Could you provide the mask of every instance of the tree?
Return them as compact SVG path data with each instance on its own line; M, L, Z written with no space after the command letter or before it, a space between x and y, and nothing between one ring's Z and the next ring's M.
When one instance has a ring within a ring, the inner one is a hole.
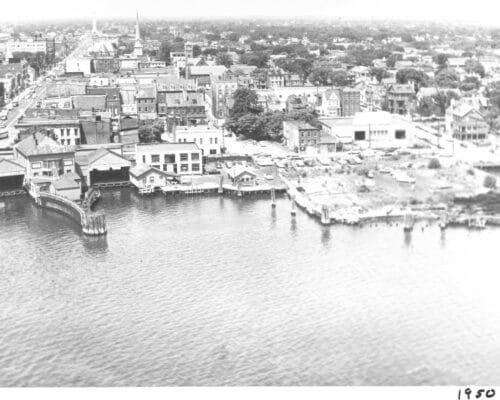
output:
M470 59L466 61L464 68L466 72L470 74L474 73L479 75L483 79L485 75L485 70L483 65L479 62L476 60Z
M495 189L497 185L497 178L491 175L487 175L484 179L483 184L484 187L491 189Z
M410 81L414 81L416 84L416 91L421 87L426 85L427 78L425 74L412 68L406 68L398 71L396 75L396 79L398 83L402 84L406 84Z
M164 132L164 123L158 119L151 124L142 125L138 131L139 141L142 143L148 143L158 141L158 142L162 141L161 136Z
M233 106L230 110L229 116L233 118L238 118L243 115L248 113L255 114L259 114L263 111L261 106L258 103L258 98L257 93L253 90L245 88L239 88L234 92L233 97L234 102Z
M199 45L193 45L193 57L197 57L201 55L201 49Z
M170 54L172 50L172 47L169 41L163 41L160 46L159 52L159 56L160 60L167 62L169 65L170 61Z
M348 86L351 82L351 81L346 71L342 70L334 70L328 67L320 67L314 69L309 77L310 81L318 85Z
M156 138L150 125L144 125L140 127L139 128L138 133L139 141L142 143L149 143L154 142Z
M457 75L453 70L449 69L446 68L439 71L435 78L436 84L441 87L454 88L458 88L459 84L459 79Z
M386 69L382 68L372 67L371 70L371 74L376 78L379 83L385 78L390 76Z
M478 78L474 76L469 76L464 79L460 84L460 90L465 91L469 91L474 90L479 88L481 84Z
M435 61L438 65L438 71L439 71L446 68L448 64L448 55L447 55L443 53L436 54Z
M231 56L227 53L218 53L216 57L216 63L219 65L223 65L228 68L233 64L233 61Z
M241 63L248 65L252 65L257 67L260 68L264 68L266 67L270 57L269 54L263 51L256 51L249 53L245 53L240 56L240 59Z

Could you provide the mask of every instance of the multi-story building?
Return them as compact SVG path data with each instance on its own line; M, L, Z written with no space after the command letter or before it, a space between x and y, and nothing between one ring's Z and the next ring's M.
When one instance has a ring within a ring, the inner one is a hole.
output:
M163 171L174 173L180 175L201 175L203 170L202 150L194 143L183 143L176 142L174 143L141 144L136 144L136 164L145 164Z
M393 84L388 87L386 95L387 107L388 111L393 114L397 114L404 115L409 113L412 107L414 100L415 96L415 92L413 86L409 84Z
M214 80L212 83L212 115L217 119L226 119L229 114L229 100L232 99L234 93L238 88L238 82L237 78L230 78L232 79Z
M200 125L196 126L187 127L183 126L176 127L172 133L166 134L168 142L192 143L196 143L201 150L203 155L216 155L221 154L224 141L223 131L214 126L206 125Z
M317 148L320 142L321 130L310 125L310 124L300 121L283 121L283 135L287 146L290 150L301 152L306 151L307 147Z
M180 92L169 92L165 93L165 103L159 110L160 115L164 115L171 126L186 125L194 125L205 124L207 118L203 93L195 92L182 91Z
M137 106L137 111L139 118L143 120L154 119L157 117L157 106L156 87L153 85L141 85L138 89L136 96Z
M115 73L119 72L120 66L120 60L116 58L112 57L95 57L92 61L93 72L98 73Z
M29 180L36 178L45 178L51 180L58 179L59 176L75 172L75 154L74 147L60 144L48 135L37 132L18 143L14 148L14 155L15 161L24 166L26 170L25 178Z
M360 111L360 91L355 89L349 88L341 88L341 115L344 117L354 116L358 112Z
M77 118L45 118L41 117L37 118L33 118L25 117L15 125L16 129L19 129L20 133L19 135L21 139L32 137L34 131L44 130L50 133L51 139L62 145L79 145L82 141L80 122Z
M37 36L27 40L23 40L7 41L5 47L5 56L7 61L15 56L15 53L30 53L34 54L39 53L43 53L46 57L47 51L47 40Z
M448 133L450 133L454 139L466 141L483 141L488 138L489 126L484 117L478 110L471 105L464 103L460 104L452 104L446 112L445 121Z

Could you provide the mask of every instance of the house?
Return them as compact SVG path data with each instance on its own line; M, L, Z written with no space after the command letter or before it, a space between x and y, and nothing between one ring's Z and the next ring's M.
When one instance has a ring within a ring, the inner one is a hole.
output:
M149 186L155 188L159 188L179 181L177 174L171 172L163 171L159 169L149 166L145 164L139 164L131 169L129 174L130 176L130 182L136 187L141 189Z
M287 147L292 150L298 152L306 151L306 147L311 147L316 148L319 143L321 133L320 129L312 126L306 122L298 121L283 121L283 134Z
M137 164L145 164L167 172L172 172L179 175L201 175L203 170L202 166L203 162L202 157L202 152L196 143L183 143L176 142L174 143L136 144L135 158Z
M0 161L0 197L2 193L21 190L23 189L23 185L25 172L25 168L23 166L12 160L1 158Z
M245 186L252 186L256 184L256 178L257 176L253 169L239 165L236 165L231 168L227 170L228 177L230 178L233 185L238 186L240 185Z
M409 84L393 84L388 87L387 91L386 96L388 111L393 114L397 114L404 115L409 113L411 108L414 101L415 93L413 86Z
M460 103L458 104L452 103L446 112L445 119L445 123L448 133L451 134L454 139L465 141L485 141L488 137L489 125L480 111L469 104L465 103Z
M51 182L49 188L50 193L59 195L64 197L72 201L79 201L81 198L82 189L81 184L81 178L75 173L69 173L67 174L61 175L58 179Z
M335 89L328 89L322 93L320 99L320 104L317 108L318 114L322 116L335 117L341 117L341 106L340 97Z
M383 111L378 111L374 112L362 112L356 113L354 117L344 118L320 118L320 123L324 134L339 138L339 143L346 144L355 144L360 147L365 148L377 148L406 147L412 144L415 133L415 126L408 120L401 116Z
M152 120L156 119L157 115L157 104L156 85L140 85L136 94L137 110L138 115L140 120Z
M82 184L89 187L95 185L114 183L121 183L129 181L129 171L131 167L131 162L123 157L120 153L121 151L121 145L109 145L109 148L100 146L96 148L96 146L82 147L76 153L76 161L78 172L83 179Z

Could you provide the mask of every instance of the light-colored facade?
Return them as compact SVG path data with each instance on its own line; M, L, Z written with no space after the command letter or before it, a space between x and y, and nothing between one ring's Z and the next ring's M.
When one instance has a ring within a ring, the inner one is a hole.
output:
M67 58L65 65L65 72L69 74L80 73L86 76L91 75L91 68L92 60L89 58Z
M223 145L223 131L214 126L206 125L200 125L196 126L177 126L175 129L175 134L167 134L165 135L168 141L172 142L174 141L180 143L195 143L201 150L203 155L216 155L221 154L221 150Z
M166 172L170 172L180 175L201 175L203 171L203 162L201 149L194 143L175 143L138 144L136 144L136 163L148 165Z
M320 122L324 133L332 137L337 138L339 142L346 144L355 144L363 148L377 148L406 147L412 145L415 132L415 127L413 123L403 117L383 111L375 112L358 112L354 117L344 118L320 118Z

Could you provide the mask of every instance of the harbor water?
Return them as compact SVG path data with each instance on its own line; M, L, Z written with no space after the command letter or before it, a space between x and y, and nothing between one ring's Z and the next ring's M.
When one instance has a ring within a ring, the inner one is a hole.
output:
M323 226L300 210L293 219L289 199L277 198L273 209L269 198L179 197L139 197L132 189L105 190L97 208L106 211L108 234L104 237L85 237L78 225L60 214L37 208L28 197L7 198L0 212L0 386L278 385L500 385L500 265L498 256L499 230L470 231L460 228L440 232L439 226L417 224L410 234L404 234L402 225L379 224L365 227Z

